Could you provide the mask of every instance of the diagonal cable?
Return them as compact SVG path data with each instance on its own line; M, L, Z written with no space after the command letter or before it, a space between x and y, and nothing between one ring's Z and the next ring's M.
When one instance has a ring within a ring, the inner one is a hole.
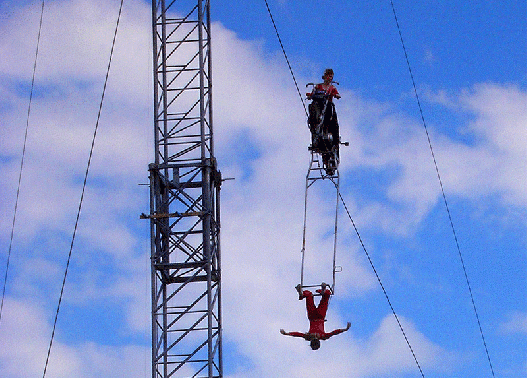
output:
M89 157L85 173L81 196L79 203L73 234L71 242L66 266L55 316L50 343L48 348L46 360L43 374L43 378L45 378L48 365L57 323L60 307L62 300L67 276L71 259L75 237L77 232L82 205L83 201L90 167L94 149L97 132L101 115L106 89L113 55L117 34L123 6L123 0L121 0L120 5L119 12L114 33L111 50L106 73L101 99L100 101L98 113L90 150Z
M301 93L295 76L290 63L280 36L276 25L273 17L268 3L267 0L264 0L272 23L281 48L291 74L294 81L297 92L300 98L302 104L305 111L306 116L308 116L308 112Z
M472 289L458 239L449 207L440 173L428 130L418 93L417 88L411 67L409 59L399 23L393 0L390 0L391 5L398 31L405 57L412 83L420 114L427 138L429 147L433 161L440 186L443 199L453 235L463 271L475 315L486 354L490 368L492 376L495 376L494 370L485 338L480 319L475 302Z
M410 343L405 331L393 306L386 290L384 286L369 254L365 246L358 230L354 221L351 216L346 204L340 192L339 191L339 196L342 202L346 212L357 235L362 248L365 253L368 260L384 294L391 310L402 334L412 355L417 366L423 378L425 377L421 367L418 361L415 353Z
M1 321L7 284L11 253L14 236L14 232L16 221L16 217L18 206L22 176L25 156L29 125L29 121L31 112L31 108L37 65L37 57L38 59L41 32L43 21L43 17L45 2L46 1L42 0L39 27L38 31L37 42L34 61L32 78L26 122L23 145L21 162L20 165L18 181L15 204L13 216L7 260L2 293L2 297L0 305L0 321Z

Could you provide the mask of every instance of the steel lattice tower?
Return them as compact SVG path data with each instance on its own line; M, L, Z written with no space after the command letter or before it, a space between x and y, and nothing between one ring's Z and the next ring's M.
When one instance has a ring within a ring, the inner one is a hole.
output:
M210 0L152 0L153 25L155 162L149 165L150 179L150 214L142 216L151 220L152 319L152 377L222 377L221 273L220 264L220 210L219 199L221 180L214 155L212 117L212 102Z

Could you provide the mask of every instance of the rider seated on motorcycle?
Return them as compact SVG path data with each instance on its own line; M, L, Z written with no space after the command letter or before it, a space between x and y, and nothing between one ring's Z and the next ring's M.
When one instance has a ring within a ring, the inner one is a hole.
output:
M330 97L328 97L328 101L332 102L333 97L340 99L341 97L337 89L332 85L334 74L333 69L329 68L324 71L322 78L324 82L314 86L313 91L309 94L307 94L308 99L311 99L315 93L319 92L323 92Z
M333 97L340 99L341 97L336 87L332 85L334 74L333 69L329 68L324 71L322 78L325 82L315 85L311 93L307 93L307 98L313 100L309 107L309 126L313 135L316 127L319 124L323 110L325 97L328 102L326 109L326 118L323 124L327 124L328 130L333 135L333 144L336 145L339 143L339 138L338 123L335 108L333 102ZM317 145L312 147L317 148ZM314 134L313 141L315 140Z

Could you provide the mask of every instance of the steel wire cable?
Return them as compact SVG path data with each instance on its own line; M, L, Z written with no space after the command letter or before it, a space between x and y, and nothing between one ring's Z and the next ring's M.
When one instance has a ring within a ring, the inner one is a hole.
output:
M100 119L106 90L108 81L111 64L116 40L119 24L122 12L123 4L124 0L121 0L115 29L106 74L97 117L96 124L94 130L89 156L85 173L81 195L77 212L76 220L73 233L62 283L59 299L55 315L50 342L48 349L43 375L43 378L45 377L49 361L55 333L60 308L62 300L73 249L75 239L78 227L81 210L85 192L88 176L92 158Z
M339 191L339 196L343 204L345 210L349 218L358 238L362 248L365 253L371 267L384 294L389 306L402 334L418 368L423 378L425 377L416 355L410 343L406 333L394 308L386 290L374 265L370 255L367 250L354 221L340 192Z
M306 115L306 117L308 116L308 112L301 93L295 76L289 60L284 47L271 11L268 3L267 0L264 0L267 8L268 13L270 17L272 23L281 48L291 74L298 94Z
M25 156L31 110L32 101L35 81L41 34L45 2L46 1L42 0L38 33L33 69L28 107L24 137L20 167L16 195L14 210L11 229L7 260L2 293L2 297L0 305L0 322L1 322L3 310L7 284L12 248L14 237L14 233L16 221L16 217L18 206L22 176L24 165Z
M426 134L429 147L438 179L442 195L443 200L446 210L460 260L468 289L472 305L475 315L486 354L493 378L495 375L491 359L485 338L480 319L477 309L466 267L459 243L444 188L431 140L427 125L425 120L413 73L411 67L406 47L402 35L402 33L393 0L390 0L391 5L395 20L400 39L411 79L421 118Z

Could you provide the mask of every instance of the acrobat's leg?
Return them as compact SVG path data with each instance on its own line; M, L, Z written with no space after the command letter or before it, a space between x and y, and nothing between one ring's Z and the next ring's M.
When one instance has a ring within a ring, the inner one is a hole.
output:
M328 307L330 295L331 295L331 290L327 289L322 293L322 297L317 309L318 315L321 319L325 318Z
M310 291L306 290L303 293L303 295L306 299L306 305L307 315L309 320L316 318L317 314L317 308L314 303L314 300L313 295Z

